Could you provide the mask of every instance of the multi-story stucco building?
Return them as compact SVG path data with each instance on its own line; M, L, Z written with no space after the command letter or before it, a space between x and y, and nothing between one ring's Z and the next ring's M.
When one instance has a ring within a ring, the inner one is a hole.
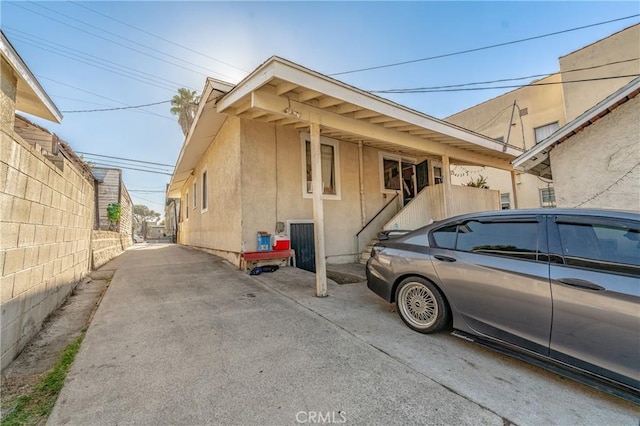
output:
M559 72L455 114L444 120L525 150L530 150L553 133L585 112L624 86L640 73L640 23L559 58ZM516 201L518 208L548 207L556 205L553 180L531 174L518 173L516 177L516 191L514 195L509 173L488 167L483 168L464 166L452 167L452 182L462 185L481 176L486 177L489 188L500 190L503 208L516 208ZM570 167L583 167L578 160Z

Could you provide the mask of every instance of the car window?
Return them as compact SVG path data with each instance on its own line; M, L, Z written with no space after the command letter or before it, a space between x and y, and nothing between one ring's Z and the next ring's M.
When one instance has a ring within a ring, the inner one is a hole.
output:
M640 230L621 226L609 226L597 224L581 224L559 223L558 226L565 264L575 266L608 271L640 275Z
M458 226L456 249L462 251L510 257L521 259L536 260L537 250L537 234L538 224L533 222L511 222L483 223L476 221L470 221Z
M435 246L440 248L455 249L455 242L457 227L457 225L451 225L436 230L432 232L432 236L433 242Z
M422 246L427 246L428 244L427 236L426 232L419 232L405 238L403 242L406 244Z

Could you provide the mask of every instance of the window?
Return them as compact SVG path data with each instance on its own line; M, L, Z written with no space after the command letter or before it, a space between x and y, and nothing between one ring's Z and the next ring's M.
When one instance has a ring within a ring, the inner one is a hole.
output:
M321 137L321 174L323 189L323 198L328 199L340 199L339 147L337 140ZM309 135L302 135L303 171L303 197L310 198L312 193L312 173L311 144L309 139Z
M393 159L383 158L382 163L382 167L384 190L393 191L398 191L401 189L400 184L400 164L397 159Z
M197 206L197 185L195 181L194 180L193 187L193 208L195 209Z
M434 182L435 184L439 184L443 183L442 172L442 168L440 167L435 167L433 168L434 174Z
M572 266L636 275L640 275L640 229L631 227L582 224L566 223L558 223L559 232L565 264Z
M506 210L510 209L510 193L502 193L501 195L500 193L501 203L501 208L502 210Z
M185 219L188 220L189 218L189 212L188 208L189 202L189 194L187 190L185 197L185 201L184 205L186 206L185 211Z
M208 207L207 202L208 202L207 197L207 170L202 171L202 195L201 208L203 212L207 210Z
M469 221L458 227L456 249L462 251L509 257L526 260L537 260L537 233L538 223L532 222L501 222L489 223L473 221Z
M541 206L547 208L551 208L556 206L555 192L553 187L544 188L540 189L540 194Z
M555 122L534 129L535 133L535 140L536 144L547 138L557 130L559 129L559 122Z
M436 230L432 232L433 245L440 248L455 249L457 225L453 225L442 228Z

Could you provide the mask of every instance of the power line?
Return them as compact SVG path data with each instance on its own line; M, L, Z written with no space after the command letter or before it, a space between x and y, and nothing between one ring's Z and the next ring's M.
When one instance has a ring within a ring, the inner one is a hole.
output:
M90 8L85 5L78 3L74 1L69 2L77 6L78 6L116 22L129 27L146 34L181 48L197 54L222 64L233 68L248 74L248 71L236 66L198 51L165 38L152 33L130 24Z
M127 106L132 106L124 102L101 95L66 83L40 75L35 75L40 79L48 80L61 85L72 88L76 90L90 94L94 96L115 102ZM147 110L138 109L137 111L143 112L148 114L157 116L171 121L175 121L175 119L170 117L161 115Z
M106 163L91 163L91 165L101 166L108 167L114 167L114 168L132 170L149 173L160 174L170 176L174 175L171 173L161 172L135 168L122 166L115 167L114 166L114 165Z
M32 13L61 24L75 29L82 32L93 36L125 48L152 58L200 75L203 76L208 77L208 75L194 70L191 68L163 59L140 50L99 35L68 23L54 18L22 6L16 3L12 2L10 4ZM163 53L164 55L175 58L183 62L191 64L199 68L203 68L209 72L217 74L227 78L232 78L221 73L211 70L202 67L184 60L165 53ZM102 31L123 39L131 43L140 45L152 51L157 51L156 49L145 46L132 40L127 39L116 34L111 33L105 30L100 30ZM37 6L51 11L55 13L76 21L83 22L76 19L60 13L39 4L31 3Z
M404 65L431 60L436 59L460 55L510 45L524 42L543 38L570 32L584 29L633 18L640 16L640 14L637 14L624 17L573 28L521 39L472 49L428 57L417 59L370 67L357 69L329 74L329 76L335 76L355 73Z
M424 87L405 89L395 89L375 90L371 90L368 92L377 93L402 93L409 90L411 91L420 90L430 90L462 87L483 84L490 84L502 82L522 80L552 75L555 73L544 73L521 77L508 78L489 81L465 83L451 85ZM587 67L561 71L557 73L562 75L570 73L596 69L628 62L638 61L640 57L626 59Z
M140 160L111 156L91 153L76 151L77 154L88 155L98 157L102 157L106 158L122 160L134 162L154 165L165 166L173 168L175 166L173 165L165 164Z
M74 60L101 69L131 78L134 78L139 81L147 82L152 79L154 83L162 84L164 88L171 91L175 91L175 87L186 87L185 85L128 66L113 62L110 60L60 44L8 26L3 27L10 33L14 33L13 38L18 38L21 42L48 52ZM57 51L55 51L47 49L39 44L43 44ZM18 37L27 37L27 41ZM146 80L138 80L138 76L140 78ZM64 55L58 51L64 52ZM36 45L31 43L37 43Z
M485 87L450 89L414 89L394 90L388 91L384 90L376 91L369 91L372 93L407 94L416 93L433 93L450 92L473 91L516 88L542 86L576 83L607 80L623 78L634 78L640 76L640 74L630 74L628 75L623 75L586 79L556 82L534 83L522 85L509 85Z
M152 103L132 106L124 107L109 108L101 109L83 110L63 111L60 112L64 113L75 113L98 112L111 111L122 110L133 109L150 106L162 104L167 103L172 101L170 100L163 101Z
M135 163L132 163L115 160L102 159L98 158L96 159L83 156L83 161L84 161L90 164L94 164L101 161L105 164L107 163L111 166L117 168L124 166L127 167L131 166L135 166L139 167L144 170L162 172L168 173L172 171L165 168L161 168L154 166L139 165Z

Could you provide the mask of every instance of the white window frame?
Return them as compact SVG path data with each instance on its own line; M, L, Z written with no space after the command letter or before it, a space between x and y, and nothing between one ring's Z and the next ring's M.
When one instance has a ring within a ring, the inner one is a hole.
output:
M407 163L417 165L417 160L414 158L401 156L397 154L381 151L380 150L378 154L379 158L379 173L380 185L381 193L386 194L395 194L401 192L402 188L398 190L388 189L385 187L384 174L384 159L388 160L397 161L401 166L401 163ZM402 169L400 166L399 173L402 173ZM414 181L414 186L416 183ZM415 173L414 178L415 180Z
M202 193L201 200L201 214L207 212L208 210L209 199L208 194L208 188L209 186L207 181L208 179L208 173L207 168L204 168L201 173L201 189Z
M319 141L323 145L328 145L333 147L334 159L335 178L336 194L322 194L322 199L327 200L341 200L341 189L340 166L339 140L334 139L321 136ZM312 192L308 191L308 186L306 178L307 174L306 153L306 142L310 142L310 134L306 133L300 133L301 159L301 176L302 184L301 186L303 199L311 199L313 196Z
M188 189L185 193L185 204L187 207L185 210L185 216L184 220L187 221L189 220L189 212L188 208L189 204L189 194Z
M193 209L195 210L197 207L197 182L194 178L193 185Z
M541 188L539 189L540 201L540 205L544 208L552 208L556 207L555 187L548 187L546 188ZM548 191L553 192L553 201L546 203L544 201L543 191Z
M504 210L511 209L511 200L510 193L501 193L500 195L501 209ZM504 196L506 198L506 202L502 200ZM506 209L505 207L506 205Z
M534 128L534 139L536 144L540 143L541 142L546 139L558 130L560 126L559 125L559 121L556 121L540 126ZM551 126L555 126L555 129L550 133L542 139L538 140L537 135L539 130L551 127Z

